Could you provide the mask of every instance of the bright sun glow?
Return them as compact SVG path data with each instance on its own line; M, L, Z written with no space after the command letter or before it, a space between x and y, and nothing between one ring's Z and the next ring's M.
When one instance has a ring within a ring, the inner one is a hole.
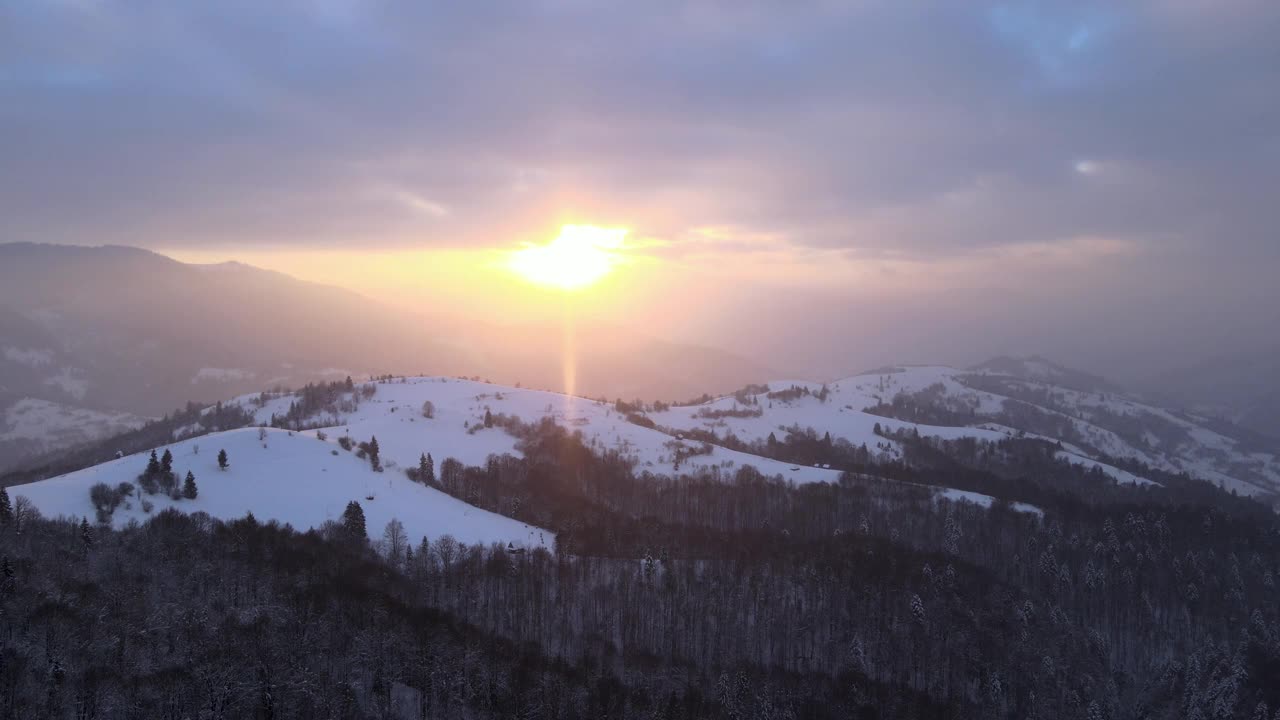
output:
M592 285L608 274L621 258L615 251L622 247L627 230L579 225L565 225L555 239L543 246L531 245L515 252L510 257L509 268L530 282L566 290L576 290Z

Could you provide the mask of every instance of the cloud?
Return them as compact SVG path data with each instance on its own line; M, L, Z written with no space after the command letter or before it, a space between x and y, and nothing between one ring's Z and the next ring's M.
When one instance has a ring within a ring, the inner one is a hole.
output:
M957 3L929 9L890 0L784 6L769 2L635 3L619 8L567 0L467 3L306 1L103 4L19 0L0 6L0 133L6 170L0 176L0 232L5 238L175 247L225 243L344 247L511 245L564 220L619 225L702 252L701 227L733 227L741 237L768 237L788 247L940 260L1011 246L1037 247L1084 237L1124 237L1156 253L1163 245L1274 259L1279 215L1270 193L1280 184L1280 96L1270 69L1280 65L1276 3L1111 2ZM756 252L755 243L721 243L719 252Z

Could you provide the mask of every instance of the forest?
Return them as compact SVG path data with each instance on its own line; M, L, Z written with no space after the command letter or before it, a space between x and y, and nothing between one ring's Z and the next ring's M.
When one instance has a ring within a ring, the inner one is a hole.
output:
M616 454L594 452L578 436L550 422L527 424L497 415L493 421L519 436L522 457L492 457L484 467L465 467L450 459L408 473L455 496L557 532L556 552L462 545L450 537L405 538L395 522L365 534L359 498L353 498L343 524L303 532L246 518L231 523L167 512L145 525L113 530L84 521L44 519L0 496L0 712L11 718L436 718L440 717L1007 718L1280 718L1279 530L1273 512L1201 482L1129 489L1054 460L1040 442L952 444L903 437L909 458L879 476L856 469L830 442L832 461L846 463L840 483L796 486L742 467L731 475L668 478L639 474ZM930 483L1010 488L1018 481L1037 512L942 499ZM775 443L778 456L829 444L799 432Z

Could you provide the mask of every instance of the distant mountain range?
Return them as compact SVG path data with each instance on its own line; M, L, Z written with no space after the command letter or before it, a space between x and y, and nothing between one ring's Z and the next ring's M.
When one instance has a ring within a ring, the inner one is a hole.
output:
M559 328L515 329L470 323L444 314L410 313L340 288L312 283L238 263L189 265L149 251L127 247L89 247L18 243L0 245L0 468L44 446L21 443L13 408L23 399L41 400L40 421L64 438L99 436L85 427L125 428L139 416L159 416L190 401L209 402L276 386L298 386L308 381L407 371L487 377L496 381L557 390L565 388ZM614 328L581 328L577 330L575 393L597 396L676 400L706 392L723 392L774 374L770 369L714 348L669 343ZM24 422L29 427L33 419L28 405Z

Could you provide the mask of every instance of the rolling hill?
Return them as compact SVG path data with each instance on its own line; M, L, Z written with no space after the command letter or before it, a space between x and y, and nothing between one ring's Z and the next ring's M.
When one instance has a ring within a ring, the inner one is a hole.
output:
M996 442L1009 438L1040 438L1056 445L1058 460L1102 472L1121 484L1156 484L1163 473L1185 473L1246 495L1273 495L1280 480L1277 455L1197 423L1197 418L1169 412L1112 392L1078 390L1048 383L1045 373L1003 374L989 365L972 371L936 366L886 368L832 382L777 381L689 405L645 407L450 377L401 377L363 384L315 386L301 393L264 392L239 396L224 405L240 407L242 421L272 428L213 431L199 424L172 429L168 443L179 478L190 469L201 487L197 500L174 500L162 494L146 497L155 512L170 506L228 519L251 512L260 518L311 528L338 517L349 500L362 502L373 534L395 516L413 536L450 534L465 542L548 545L553 534L479 509L416 482L403 472L429 454L440 464L450 457L465 466L483 466L494 456L522 454L513 428L548 420L579 435L587 449L627 461L635 473L662 476L698 475L730 481L743 466L795 484L840 482L840 471L825 464L800 464L767 456L768 438L787 440L793 434L826 435L826 442L862 449L872 466L902 461L904 437ZM134 481L147 463L144 452L11 489L48 515L92 516L89 488ZM146 518L150 513L136 494L111 516L116 525ZM990 495L934 487L936 498L991 504ZM354 444L378 440L381 469L349 453ZM220 448L231 454L231 468L219 471L214 460ZM1036 508L1014 502L1014 509L1038 513Z
M425 536L434 540L448 534L464 544L510 543L526 547L554 547L554 534L474 507L434 489L410 481L398 472L375 472L369 464L312 435L274 429L243 428L178 442L166 447L173 455L173 467L180 481L189 470L195 475L199 493L195 499L174 499L162 493L144 495L139 488L112 512L111 523L118 527L145 519L170 507L186 512L202 512L219 519L236 519L252 513L262 521L274 520L303 530L339 520L349 501L361 503L370 535L377 539L390 519L400 519L412 543ZM135 454L49 480L11 488L15 498L25 497L46 515L94 518L95 510L88 491L98 482L114 488L125 482L135 483L147 464L147 454ZM226 450L230 465L224 470L218 468L218 450Z

